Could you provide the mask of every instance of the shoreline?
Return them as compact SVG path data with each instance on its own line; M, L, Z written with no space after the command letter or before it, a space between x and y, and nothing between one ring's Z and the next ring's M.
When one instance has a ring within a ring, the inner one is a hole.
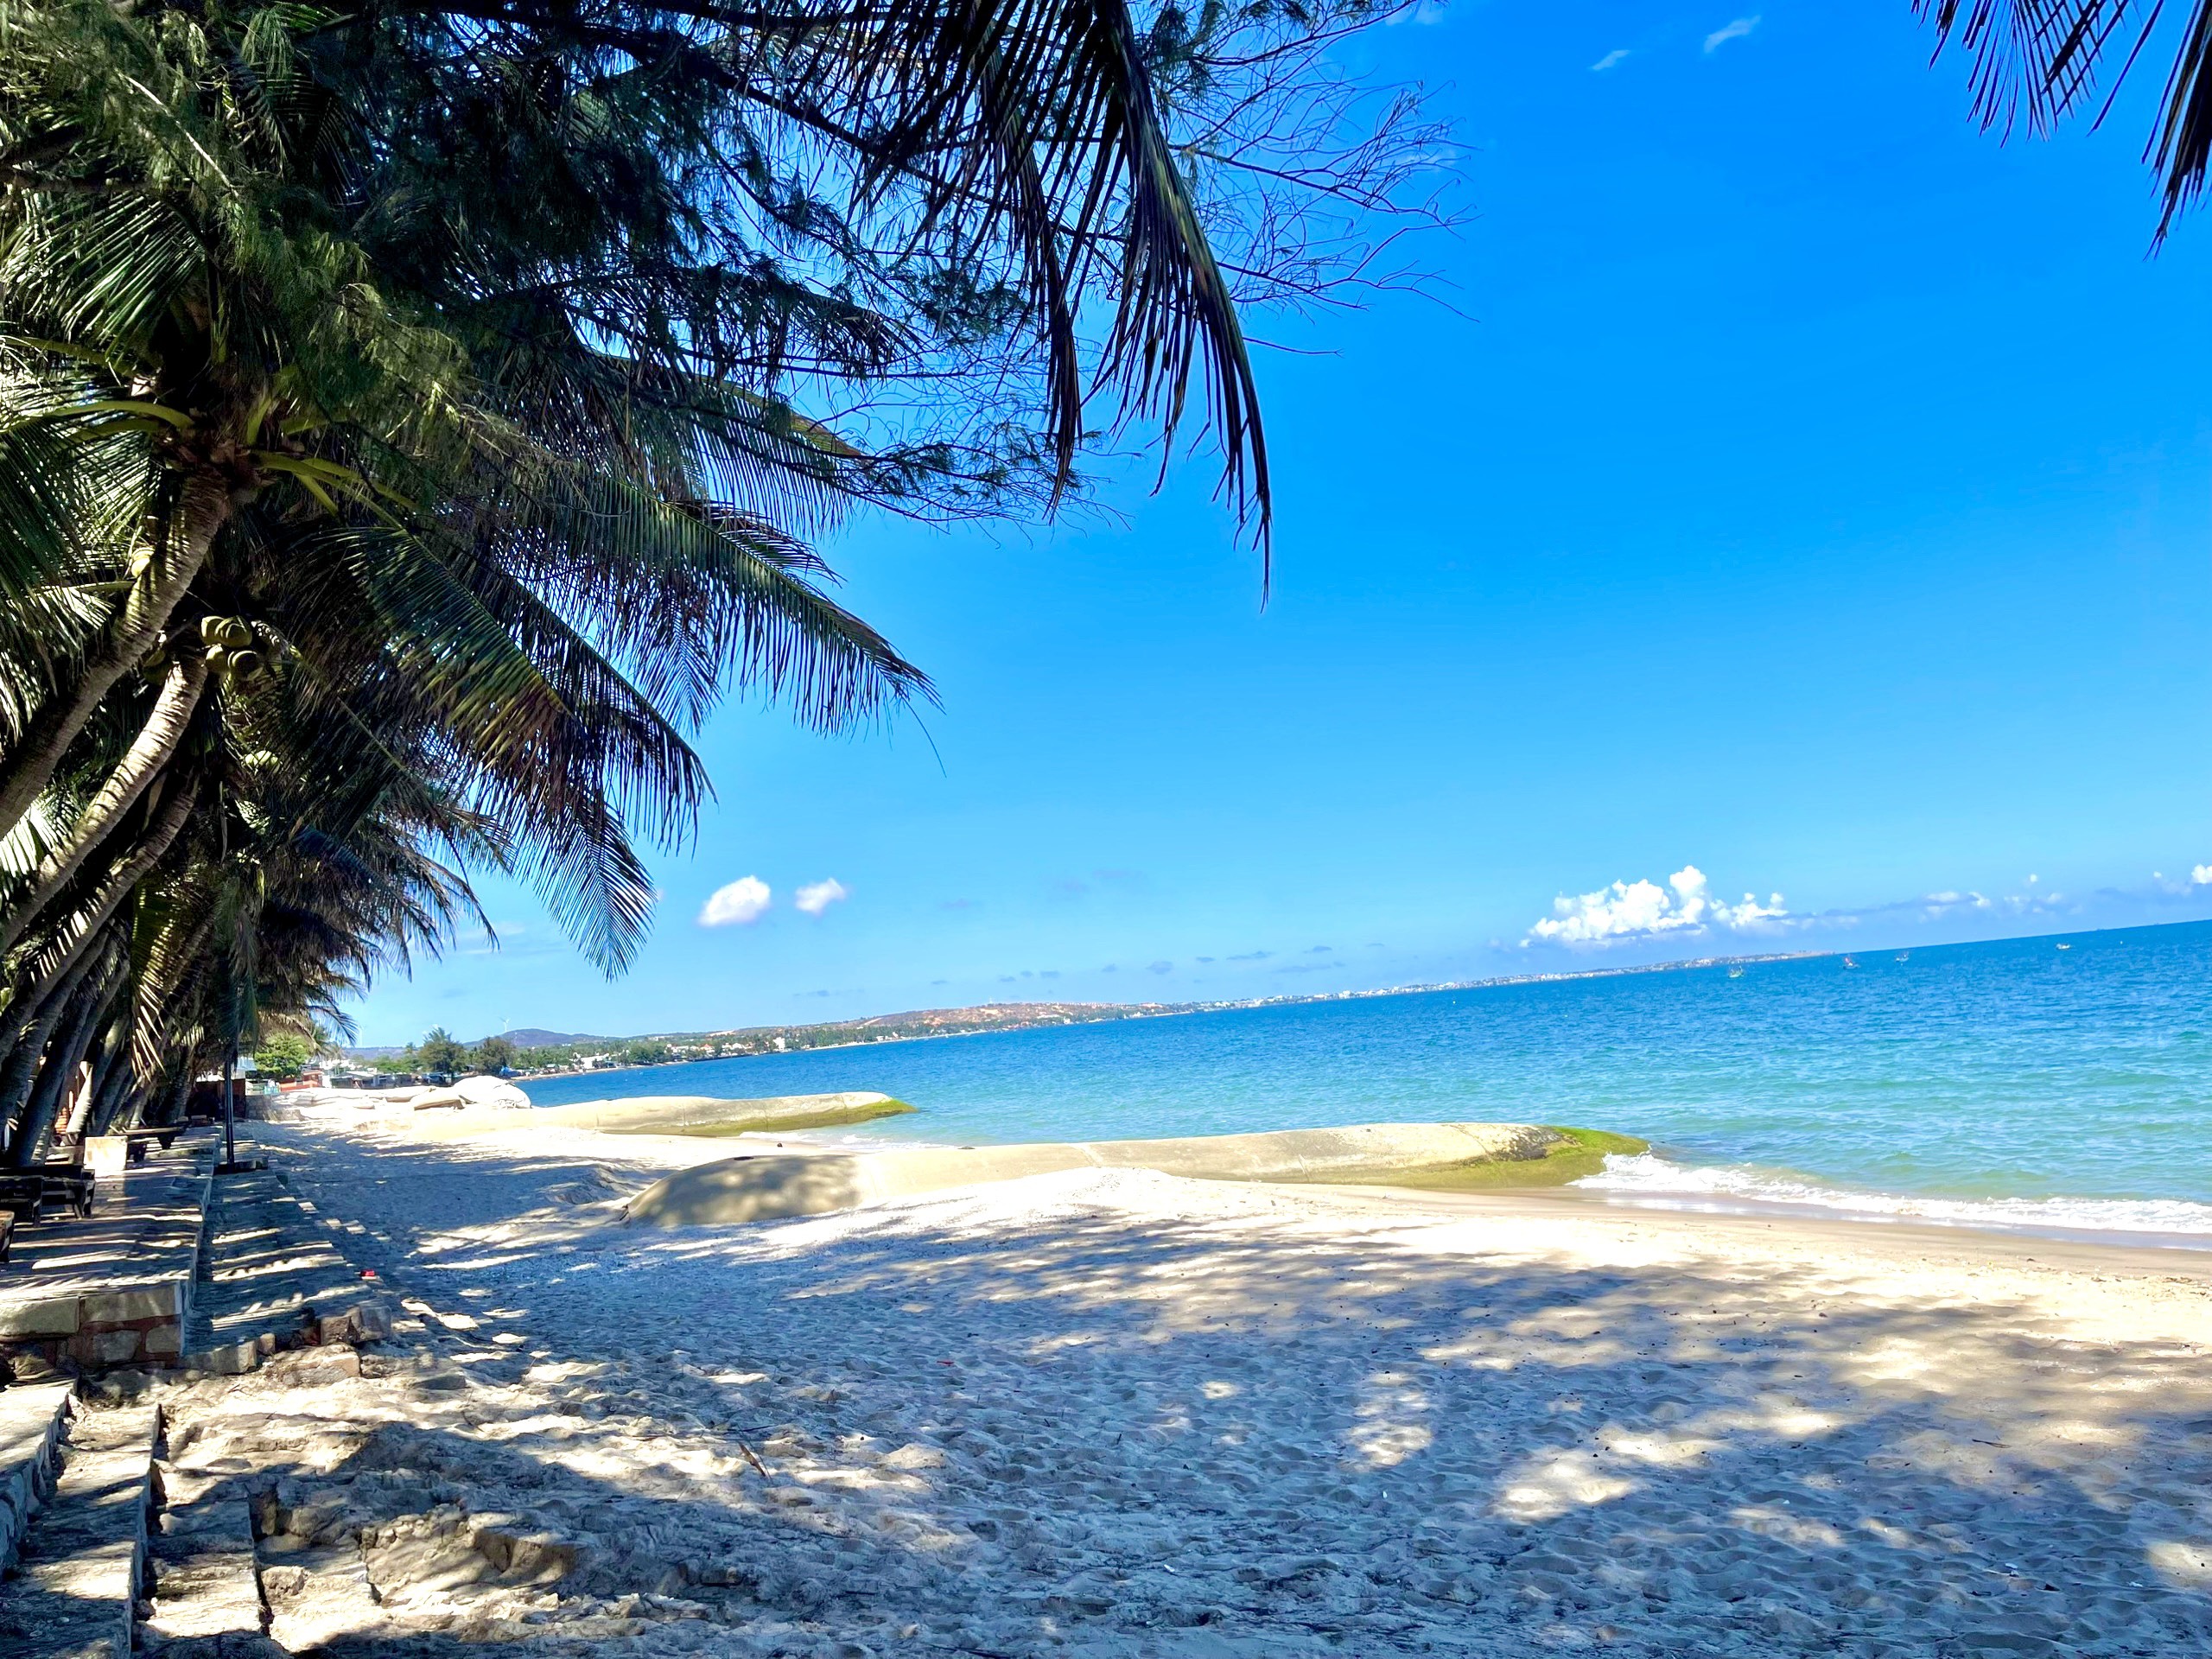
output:
M997 1154L1013 1150L1039 1170L1084 1142L1007 1143L941 1141L900 1131L925 1116L886 1097L845 1095L751 1101L709 1096L633 1096L495 1113L415 1115L392 1110L319 1119L337 1128L374 1129L431 1145L492 1137L535 1142L551 1153L666 1173L732 1161L772 1158L847 1160L918 1154L934 1163L955 1153L976 1154L972 1180L932 1179L933 1188L1014 1178L990 1173ZM1456 1186L1423 1179L1396 1185L1381 1178L1386 1173L1432 1176L1436 1167L1414 1168L1399 1162L1338 1175L1306 1173L1256 1178L1272 1185L1363 1192L1411 1206L1434 1200L1476 1211L1492 1199L1525 1214L1552 1202L1567 1212L1698 1217L1847 1239L1867 1233L1915 1239L1986 1241L1992 1255L2009 1255L2015 1244L2154 1255L2169 1261L2212 1254L2212 1231L2118 1228L1996 1217L1942 1217L1730 1193L1606 1188L1512 1178L1522 1165L1509 1160L1483 1164L1479 1185ZM830 1122L815 1122L810 1102L834 1103L846 1109L861 1100L884 1101L890 1111ZM1093 1145L1162 1147L1325 1132L1274 1130L1257 1136L1224 1136ZM703 1127L717 1114L746 1121L747 1127ZM857 1132L826 1139L823 1131L848 1127ZM760 1112L765 1107L785 1114L778 1121ZM1524 1165L1535 1177L1541 1166L1532 1159Z
M1300 1189L1332 1194L1384 1211L1428 1211L1478 1217L1586 1221L1599 1217L1684 1232L1701 1230L1747 1241L1783 1237L1949 1261L1956 1265L2014 1263L2212 1286L2212 1235L2188 1243L2161 1242L2171 1236L2140 1236L2107 1231L2069 1233L1904 1218L1738 1200L1725 1207L1694 1202L1676 1203L1575 1186L1481 1192L1442 1192L1353 1183L1315 1184Z

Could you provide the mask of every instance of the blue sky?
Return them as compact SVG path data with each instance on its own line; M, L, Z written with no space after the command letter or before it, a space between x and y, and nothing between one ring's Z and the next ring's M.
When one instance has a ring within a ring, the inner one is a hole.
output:
M1260 363L1279 493L1274 593L1263 611L1257 559L1212 504L1205 460L1109 488L1113 516L1025 535L861 524L829 549L853 604L934 675L946 704L920 728L825 742L760 709L726 710L701 741L720 791L692 855L658 860L664 913L643 960L611 985L576 957L525 893L485 884L504 941L380 982L359 1014L365 1042L531 1025L611 1033L771 1023L1016 997L1176 1000L1315 991L1729 951L1890 944L2212 915L2212 421L2206 408L2212 219L2192 219L2152 258L2153 182L2138 159L2159 65L2101 130L2000 145L1969 123L1962 64L1937 63L1909 4L1445 6L1373 39L1381 68L1437 85L1462 134L1469 225L1432 251L1459 313L1410 299L1255 331L1308 349Z

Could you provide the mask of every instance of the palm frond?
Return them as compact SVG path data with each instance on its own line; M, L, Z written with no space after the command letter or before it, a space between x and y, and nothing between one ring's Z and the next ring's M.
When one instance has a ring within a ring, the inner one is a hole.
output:
M1916 8L1936 29L1939 50L1954 41L1972 56L1971 87L1974 112L1985 127L2008 130L2023 120L2033 132L2045 133L2104 92L2098 120L2149 44L2165 15L2163 3L2132 6L2129 0L1915 0ZM2163 204L2156 236L2162 241L2176 219L2202 193L2212 159L2212 0L2196 0L2188 10L2145 156L2161 175ZM2124 51L2116 67L2108 60Z

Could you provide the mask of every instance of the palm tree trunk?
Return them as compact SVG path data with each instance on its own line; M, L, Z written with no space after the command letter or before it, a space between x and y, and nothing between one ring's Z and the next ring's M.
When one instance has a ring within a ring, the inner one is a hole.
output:
M22 1167L39 1161L74 1084L87 1047L109 1011L116 983L112 948L103 951L94 969L79 984L69 1011L54 1039L26 1102L22 1128L11 1143L14 1163Z
M145 1121L145 1112L152 1098L151 1092L142 1084L126 1084L102 1122L102 1134L141 1126Z
M86 958L65 969L63 977L40 1002L28 1026L0 1066L0 1146L5 1146L8 1162L20 1161L16 1135L20 1112L32 1088L56 1027L72 1006L74 991L91 970L94 958Z
M159 696L133 745L79 816L65 841L50 851L34 876L31 887L0 924L0 955L13 948L26 930L81 869L89 856L118 825L175 751L196 708L208 676L204 656L185 650L171 663Z
M131 855L113 868L94 899L72 919L53 949L54 952L48 965L33 969L36 976L22 995L31 1000L45 996L86 954L98 933L138 882L165 854L188 817L193 803L193 791L179 787L172 794Z
M154 1124L163 1126L182 1122L193 1084L199 1068L200 1051L196 1046L180 1055L174 1081L167 1083L163 1092L158 1099L149 1099L149 1107L160 1107L160 1116L150 1120Z
M64 1125L65 1128L90 1134L100 1132L95 1126L104 1122L99 1112L129 1055L130 1027L135 999L125 993L111 999L108 1016L100 1029L97 1049L92 1057L91 1072L76 1120ZM119 993L129 988L118 986Z
M95 1079L92 1109L87 1126L88 1134L103 1135L110 1132L125 1109L136 1081L131 1021L127 1016L117 1022L111 1052L104 1058L102 1073Z
M29 721L21 741L0 764L0 836L12 831L50 781L67 749L118 681L147 654L201 568L214 538L232 512L232 489L219 477L196 475L185 483L175 511L106 636L83 664L74 685L49 700Z

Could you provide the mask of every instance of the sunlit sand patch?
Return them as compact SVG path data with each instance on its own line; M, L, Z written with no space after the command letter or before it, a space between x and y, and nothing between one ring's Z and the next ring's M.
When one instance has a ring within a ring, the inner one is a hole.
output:
M1351 1443L1367 1465L1373 1468L1389 1468L1428 1448L1434 1441L1433 1431L1425 1425L1402 1423L1375 1423L1362 1425L1351 1434Z
M1573 1510L1611 1503L1637 1491L1639 1482L1605 1471L1596 1455L1586 1451L1567 1451L1529 1461L1507 1476L1497 1503L1497 1513L1525 1525L1555 1519Z
M1836 1549L1845 1548L1848 1541L1843 1531L1824 1522L1806 1518L1771 1506L1750 1505L1738 1507L1730 1512L1731 1518L1747 1531L1787 1542L1802 1548Z
M1627 1432L1610 1427L1599 1432L1599 1439L1609 1454L1625 1460L1662 1468L1681 1468L1699 1464L1726 1444L1721 1440L1695 1436Z
M2164 1540L2152 1542L2145 1552L2147 1561L2166 1581L2192 1590L2212 1591L2212 1541Z
M1903 1550L1915 1548L1918 1541L1910 1530L1878 1517L1865 1516L1858 1522L1860 1529L1881 1542L1893 1548Z
M1800 1442L1827 1434L1838 1427L1840 1420L1833 1414L1803 1408L1795 1402L1768 1398L1758 1400L1751 1408L1709 1413L1700 1418L1700 1425L1709 1432L1738 1435L1748 1434L1785 1442Z

